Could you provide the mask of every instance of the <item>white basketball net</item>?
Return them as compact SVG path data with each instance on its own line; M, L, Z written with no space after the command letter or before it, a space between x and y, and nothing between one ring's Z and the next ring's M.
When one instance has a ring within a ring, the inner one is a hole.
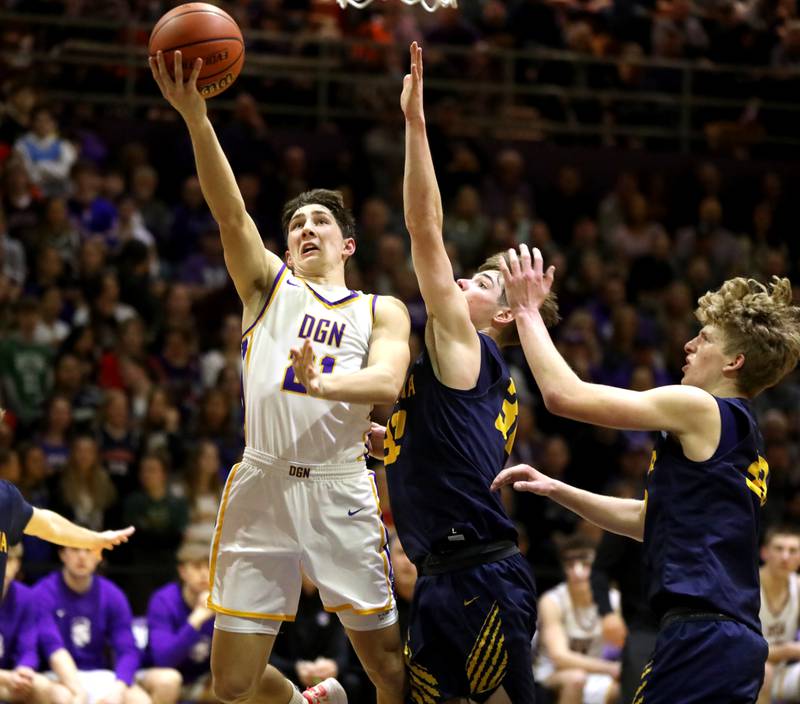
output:
M457 0L402 0L406 4L411 5L419 3L426 11L433 12L441 7L457 7ZM336 0L342 9L350 5L358 9L362 9L370 5L373 0Z

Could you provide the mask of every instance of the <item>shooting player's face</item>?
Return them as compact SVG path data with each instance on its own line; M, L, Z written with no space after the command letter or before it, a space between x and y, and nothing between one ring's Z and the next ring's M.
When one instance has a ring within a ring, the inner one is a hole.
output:
M458 279L457 284L462 291L467 301L472 322L478 330L484 330L491 326L492 322L497 314L503 311L510 310L507 306L502 306L499 301L503 291L501 276L499 271L489 270L475 274L471 279Z
M310 204L297 209L291 219L288 226L287 242L288 248L287 254L289 265L296 274L318 275L344 266L344 261L355 252L355 241L351 238L344 238L342 232L331 211L325 206L318 204Z

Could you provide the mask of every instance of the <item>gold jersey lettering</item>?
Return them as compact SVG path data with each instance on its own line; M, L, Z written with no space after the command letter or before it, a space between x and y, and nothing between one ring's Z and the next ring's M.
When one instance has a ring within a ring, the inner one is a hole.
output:
M748 488L756 494L759 498L761 506L765 505L767 498L767 481L769 473L769 467L767 461L759 455L757 461L753 462L747 469L746 482Z
M384 442L384 449L385 453L384 462L385 467L392 464L397 460L401 450L400 441L404 434L407 412L404 410L398 410L392 416L387 424Z
M508 397L503 400L502 408L495 421L495 428L500 431L503 437L506 441L505 446L505 450L506 454L510 454L514 443L516 432L516 422L518 414L518 402L516 396L516 391L513 379L510 379L507 393Z
M404 399L415 395L414 379L414 375L412 373L408 378L404 384L399 397L400 399Z
M8 549L7 537L5 532L0 531L0 552L7 553Z

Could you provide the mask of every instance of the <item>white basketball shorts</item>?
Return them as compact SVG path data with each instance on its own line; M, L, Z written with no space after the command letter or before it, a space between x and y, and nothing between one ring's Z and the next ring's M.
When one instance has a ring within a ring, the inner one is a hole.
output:
M374 476L362 462L345 465L308 465L281 460L246 447L242 461L233 468L225 486L211 549L209 607L218 613L215 627L236 632L276 633L280 622L294 620L300 595L302 570L318 587L325 610L337 613L345 626L357 630L374 630L389 626L397 620L387 533L382 520Z

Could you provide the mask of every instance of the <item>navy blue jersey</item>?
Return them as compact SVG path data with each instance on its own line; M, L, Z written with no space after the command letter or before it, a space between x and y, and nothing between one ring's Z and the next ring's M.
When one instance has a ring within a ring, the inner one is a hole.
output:
M28 504L14 485L6 480L0 480L0 590L4 581L6 569L8 548L21 540L23 532L33 513L33 507Z
M385 442L385 465L394 518L400 539L410 559L416 563L426 555L482 541L516 540L516 532L501 503L499 492L490 492L490 484L503 467L514 442L518 411L516 391L508 369L495 342L486 335L480 334L481 362L478 380L473 389L465 391L448 388L436 379L427 349L413 364L387 427Z
M686 458L679 443L672 437L662 433L656 445L647 478L644 559L650 601L654 611L659 614L672 607L692 604L725 614L760 633L759 548L760 508L766 500L768 467L764 457L763 440L748 401L736 398L716 398L721 418L721 433L718 448L709 460L694 463Z

